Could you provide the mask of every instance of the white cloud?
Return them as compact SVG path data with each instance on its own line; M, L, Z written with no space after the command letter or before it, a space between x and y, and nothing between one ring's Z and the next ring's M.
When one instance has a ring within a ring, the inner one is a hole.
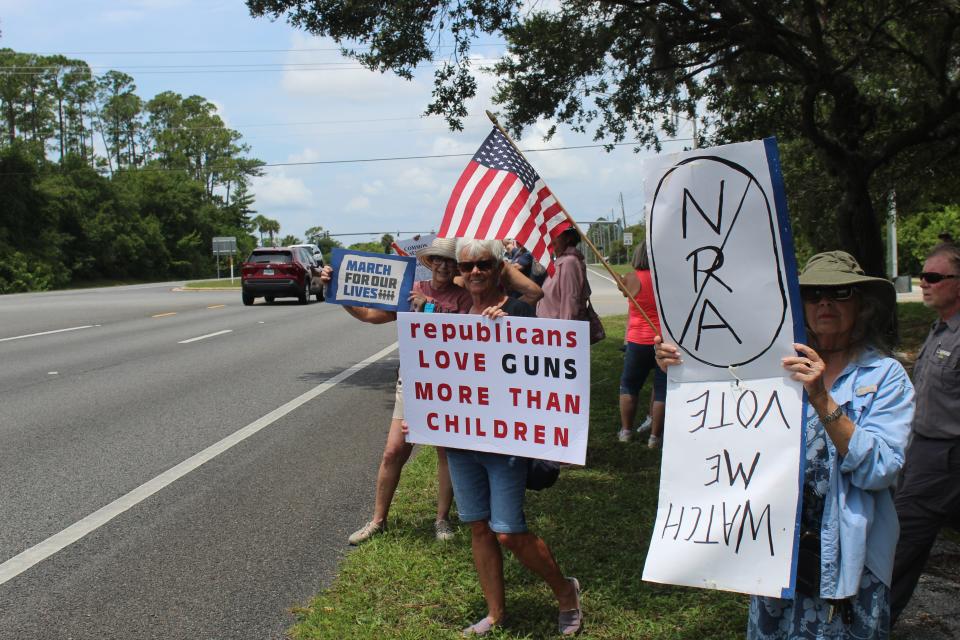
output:
M378 195L383 191L384 185L383 181L378 179L373 181L374 182L364 184L362 187L363 192L368 195Z
M287 177L283 171L273 171L267 174L252 179L252 190L256 197L254 207L270 218L272 215L266 211L271 207L298 208L305 208L313 206L315 202L313 195L302 179Z
M310 147L306 147L301 152L288 155L287 162L296 163L315 162L320 160L320 154L314 149Z
M346 211L364 211L370 209L370 199L365 196L357 196L350 199L344 209Z
M322 96L325 101L335 100L350 103L367 103L380 100L394 101L406 98L419 98L425 102L425 97L429 95L429 88L417 80L409 81L401 78L390 72L381 73L364 68L355 60L342 56L336 51L319 51L315 49L335 49L336 45L332 40L314 38L296 32L291 39L291 49L301 49L288 52L285 62L292 67L284 72L281 84L286 93L298 96Z
M433 191L441 188L436 179L434 172L421 167L414 167L403 170L395 179L394 184L399 188L421 191Z

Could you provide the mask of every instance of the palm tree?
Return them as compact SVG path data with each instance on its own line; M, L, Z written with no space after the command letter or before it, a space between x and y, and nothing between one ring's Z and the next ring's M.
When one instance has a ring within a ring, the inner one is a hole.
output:
M264 246L263 239L263 233L266 231L270 221L269 219L262 215L258 215L253 218L251 222L258 231L260 235L260 246Z
M260 226L261 230L266 231L269 235L270 241L270 245L276 247L275 234L279 234L280 230L280 224L277 220L267 219L264 225Z

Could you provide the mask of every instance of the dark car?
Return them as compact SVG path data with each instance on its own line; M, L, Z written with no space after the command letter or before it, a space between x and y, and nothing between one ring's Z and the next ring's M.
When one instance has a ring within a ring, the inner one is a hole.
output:
M242 300L245 305L252 305L256 297L264 297L267 303L272 303L276 298L287 297L296 297L300 304L307 304L311 295L315 296L318 302L323 300L323 285L320 279L321 268L307 249L299 247L285 247L277 248L261 247L254 250L241 267Z

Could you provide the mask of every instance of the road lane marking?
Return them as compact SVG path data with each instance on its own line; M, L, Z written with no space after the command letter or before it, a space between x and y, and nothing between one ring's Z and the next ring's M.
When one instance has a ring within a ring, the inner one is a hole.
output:
M614 284L617 284L611 277L592 268L588 270L595 275L604 279Z
M372 364L392 353L399 346L396 342L352 366L219 441L164 472L56 534L0 564L0 586L68 546L84 537L189 473L253 435Z
M83 325L85 326L80 326L62 329L48 331L22 335L0 339L0 342L10 341L15 340L33 337L53 334L72 331L101 326L99 325Z
M211 305L206 308L208 309L214 309L223 308L227 305L223 304L220 304L216 305Z
M167 312L165 313L157 314L150 317L155 318L159 318L173 316L177 314L176 312Z
M194 342L208 338L217 336L229 333L234 330L226 329L228 330L224 330L185 340L178 342L178 344L186 344Z

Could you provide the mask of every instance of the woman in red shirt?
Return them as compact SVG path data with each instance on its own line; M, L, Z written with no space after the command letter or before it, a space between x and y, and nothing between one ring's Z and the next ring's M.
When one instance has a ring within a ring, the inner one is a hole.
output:
M624 442L629 441L636 412L638 395L645 382L650 371L654 372L654 389L650 412L651 422L651 434L648 441L648 447L655 448L661 444L665 412L666 374L656 365L654 349L654 337L660 333L660 324L653 292L651 273L645 243L641 242L634 253L632 265L635 271L623 277L626 288L654 324L657 330L651 327L632 303L628 304L627 340L624 361L624 366L620 384L620 402L621 424L618 438Z

